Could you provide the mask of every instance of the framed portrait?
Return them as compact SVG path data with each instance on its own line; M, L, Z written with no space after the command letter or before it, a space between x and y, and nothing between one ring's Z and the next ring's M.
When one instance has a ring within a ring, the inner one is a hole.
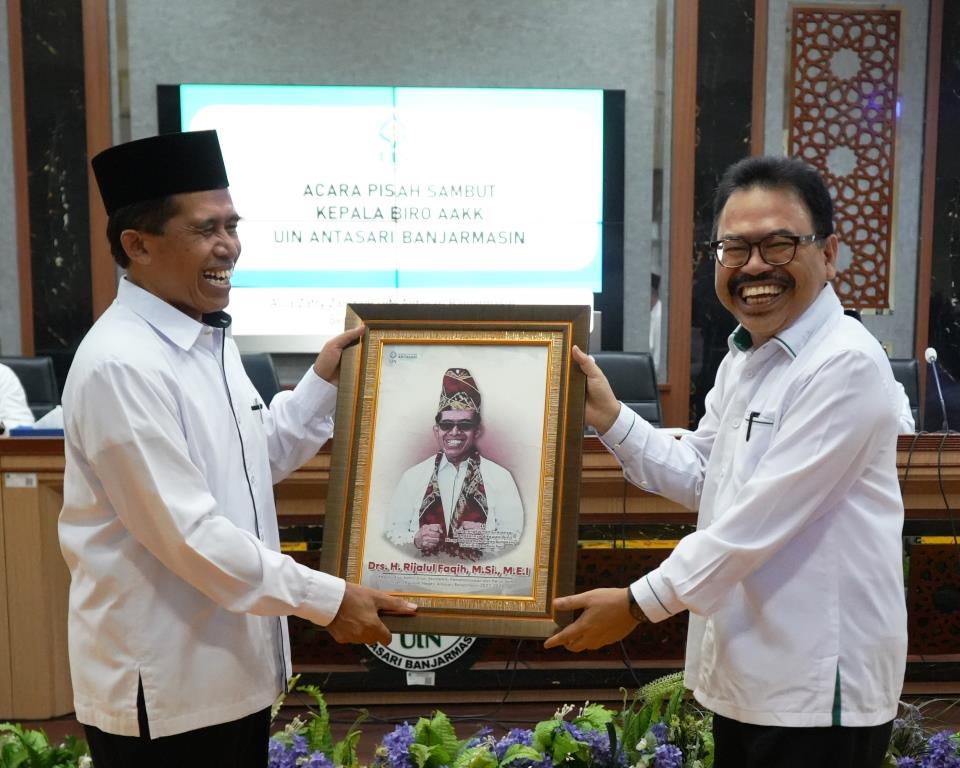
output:
M366 326L359 344L345 351L342 359L330 480L325 515L322 555L323 569L356 583L406 597L419 605L417 616L383 616L388 628L396 632L528 638L548 637L568 619L553 612L552 598L574 591L585 378L571 358L571 346L587 347L590 307L542 306L353 304L347 307L347 327Z

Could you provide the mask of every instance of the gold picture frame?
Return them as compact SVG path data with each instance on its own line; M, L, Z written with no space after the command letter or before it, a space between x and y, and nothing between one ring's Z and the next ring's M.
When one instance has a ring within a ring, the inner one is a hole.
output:
M359 344L345 351L342 359L329 490L325 509L322 568L347 580L405 596L419 606L416 616L383 616L388 628L396 632L526 638L546 638L570 618L553 612L552 598L574 592L585 378L570 356L572 345L587 348L590 308L585 306L410 305L356 304L347 307L346 327L366 326ZM461 406L440 397L458 388L471 393ZM436 520L439 539L422 538L424 521ZM455 426L449 419L474 415L476 423Z

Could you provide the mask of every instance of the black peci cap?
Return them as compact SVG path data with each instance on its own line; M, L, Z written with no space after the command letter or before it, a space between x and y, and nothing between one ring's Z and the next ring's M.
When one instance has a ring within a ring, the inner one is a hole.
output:
M164 134L115 146L101 152L92 159L92 165L108 216L123 206L175 194L228 188L229 184L216 130Z

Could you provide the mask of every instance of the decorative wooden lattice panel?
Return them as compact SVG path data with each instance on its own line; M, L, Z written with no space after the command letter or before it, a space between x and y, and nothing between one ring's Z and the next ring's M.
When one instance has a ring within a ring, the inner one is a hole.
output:
M840 240L839 273L834 285L844 305L861 309L889 309L894 205L895 133L897 118L898 68L900 41L900 11L830 7L794 7L792 23L788 153L818 168L830 186L835 206L835 223Z
M960 593L960 550L956 545L944 544L914 544L911 548L908 593L908 653L918 655L949 654L960 654L960 608L957 598Z

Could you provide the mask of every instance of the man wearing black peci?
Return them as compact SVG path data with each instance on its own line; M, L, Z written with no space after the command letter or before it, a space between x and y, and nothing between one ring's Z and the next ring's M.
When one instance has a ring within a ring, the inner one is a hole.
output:
M413 612L413 604L308 568L281 553L272 486L311 457L330 436L341 352L363 329L346 332L328 342L293 391L278 394L267 409L243 370L237 347L227 335L231 277L240 253L238 221L215 131L162 135L113 147L92 160L108 216L108 236L115 260L126 270L115 301L82 341L70 370L63 395L66 462L59 542L71 573L68 628L71 670L77 719L84 724L96 768L116 766L266 766L270 707L291 673L286 615L296 615L325 626L338 642L390 642L377 611Z

